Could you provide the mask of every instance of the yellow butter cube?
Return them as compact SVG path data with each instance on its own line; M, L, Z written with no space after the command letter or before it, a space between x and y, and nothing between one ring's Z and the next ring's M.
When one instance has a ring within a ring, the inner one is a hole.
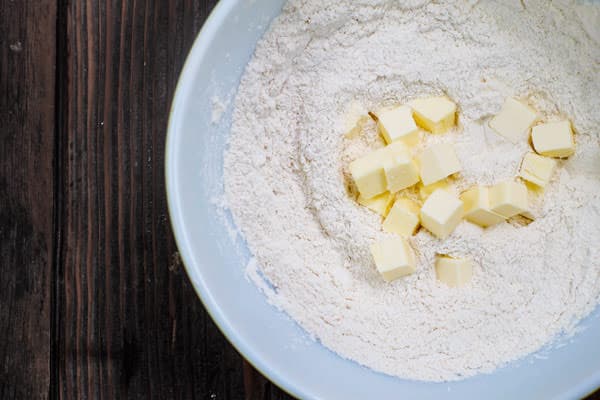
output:
M446 191L442 189L436 189L427 199L423 205L420 212L421 224L432 233L436 236L441 239L447 238L460 222L463 215L463 202L459 199Z
M417 124L424 129L433 133L443 133L452 128L456 122L456 104L446 97L436 97L417 99L408 103L413 110L413 116Z
M510 181L506 181L495 185L490 188L489 192L490 210L503 216L509 218L522 213L528 210L528 194L526 186L522 183Z
M416 231L420 224L419 215L419 206L414 202L409 199L403 198L401 199L397 199L388 214L383 223L383 229L388 232L402 235L407 237L413 235Z
M393 193L416 184L420 179L418 169L411 157L407 154L392 156L384 162L384 171L387 182L387 189L392 193Z
M537 112L532 108L525 104L513 98L507 98L499 114L494 117L490 120L489 126L500 135L514 143L526 137L531 127L538 118Z
M384 169L384 165L391 157L402 156L408 154L408 150L404 144L400 142L395 142L383 148L373 151L354 161L349 164L349 169L360 195L365 199L370 199L387 191L387 182Z
M413 113L411 108L406 106L400 106L395 108L383 110L377 114L379 131L388 144L400 140L409 145L414 145L418 143L419 135L418 129L413 118Z
M361 196L366 199L369 199L387 191L387 183L381 161L381 155L376 152L371 152L349 164L349 169Z
M485 228L499 223L505 220L503 216L490 210L489 193L489 188L482 186L476 186L461 194L460 198L464 204L464 218L469 221Z
M402 142L394 142L390 144L381 149L377 150L379 152L384 155L389 156L400 156L409 155L410 153L407 146Z
M567 157L573 154L575 150L575 145L571 125L567 119L563 121L546 123L535 126L532 131L532 140L533 146L536 152L542 155L552 157Z
M445 178L452 174L459 172L461 169L461 165L451 144L445 143L434 145L424 150L419 159L420 169L420 174L423 185L427 186Z
M550 158L541 156L534 153L527 153L523 159L520 167L519 174L522 178L540 187L545 187L550 180L557 162Z
M379 214L379 215L386 216L394 200L394 196L388 192L382 194L369 199L365 199L361 194L357 199L358 203Z
M402 237L396 237L378 242L371 245L371 252L377 269L384 279L389 282L406 275L412 274L416 268L416 263L414 254L408 243Z
M451 287L460 287L466 285L471 281L473 273L472 264L472 260L468 258L456 258L440 255L436 257L435 267L437 279L442 282Z
M445 179L441 180L429 185L425 185L420 181L417 186L421 200L425 200L437 189L442 189L448 191L453 194L454 190L454 186Z

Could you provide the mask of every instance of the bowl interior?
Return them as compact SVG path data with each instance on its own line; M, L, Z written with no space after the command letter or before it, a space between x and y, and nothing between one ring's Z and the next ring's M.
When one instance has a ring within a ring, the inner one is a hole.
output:
M222 160L230 124L234 96L240 78L257 42L282 7L284 0L259 1L237 0L222 0L216 8L199 35L182 72L173 104L168 133L166 164L170 215L179 249L192 283L207 309L222 331L239 351L258 369L288 392L302 398L386 399L401 396L409 398L462 398L471 397L502 398L569 398L582 396L600 385L600 312L599 308L581 323L582 328L574 337L561 339L560 346L554 345L489 374L450 383L429 383L404 380L377 373L338 356L311 339L294 321L268 303L260 290L245 277L245 268L251 257L242 238L235 237L231 215L219 205L223 188Z

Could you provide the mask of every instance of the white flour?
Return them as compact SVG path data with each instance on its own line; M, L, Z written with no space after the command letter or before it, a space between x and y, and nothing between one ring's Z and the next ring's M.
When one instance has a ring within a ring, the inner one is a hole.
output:
M290 2L259 44L243 78L237 95L229 148L225 158L225 194L227 203L256 260L249 265L248 275L263 289L270 302L287 312L318 340L344 357L389 374L421 380L453 380L488 371L540 348L559 334L571 332L577 322L600 302L600 159L599 135L600 81L599 6L541 1L458 1L451 4L414 0L410 2L340 0L332 3L308 0ZM517 220L484 230L464 221L449 238L441 242L422 229L410 242L418 255L417 273L388 285L377 273L368 252L369 244L384 237L379 217L358 205L346 194L343 171L348 160L357 156L377 140L372 122L367 122L362 136L345 139L349 115L444 92L459 104L460 128L449 134L425 137L427 141L453 141L465 169L457 183L459 190L475 183L488 184L514 176L528 143L512 145L490 131L486 123L509 94L526 99L546 116L568 115L577 130L577 153L561 165L543 196L533 199L538 220L528 225ZM435 252L470 255L475 261L473 284L461 289L449 289L436 281L433 266ZM261 281L264 275L275 288L271 289Z

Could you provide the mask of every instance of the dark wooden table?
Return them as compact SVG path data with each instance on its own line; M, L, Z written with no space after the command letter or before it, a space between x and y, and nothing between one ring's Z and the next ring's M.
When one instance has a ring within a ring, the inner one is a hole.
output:
M167 117L177 78L189 47L216 0L0 0L0 399L66 398L71 399L121 398L160 399L290 399L245 362L214 325L197 298L183 270L171 232L167 214L163 165Z
M79 398L282 399L290 398L251 368L224 338L207 314L183 271L168 221L163 164L168 112L178 75L192 42L216 0L0 0L0 399Z

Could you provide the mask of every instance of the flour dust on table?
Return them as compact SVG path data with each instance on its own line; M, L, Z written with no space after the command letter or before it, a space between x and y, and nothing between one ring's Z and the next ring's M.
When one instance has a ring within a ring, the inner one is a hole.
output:
M236 94L231 134L224 162L225 200L256 261L249 264L249 274L273 304L286 312L314 337L340 355L381 372L405 378L433 381L454 380L490 371L537 350L560 335L572 333L578 321L591 312L600 301L600 113L600 7L582 2L511 1L501 2L459 1L441 4L427 1L292 1L288 3L257 46ZM369 250L371 244L395 236L383 230L380 215L358 204L348 190L347 163L383 145L370 112L424 97L441 95L451 98L458 106L458 124L445 134L425 134L421 146L452 142L463 169L451 183L458 194L475 185L491 185L516 177L524 155L532 150L526 138L513 143L490 129L489 120L500 112L506 98L517 98L535 108L544 120L569 118L575 131L576 152L567 159L557 159L556 171L544 189L530 194L532 222L515 217L485 229L464 220L442 241L424 229L406 239L415 253L415 272L388 283L378 273ZM434 265L438 255L468 255L472 261L472 279L463 287L450 287L437 280ZM264 276L273 288L260 281Z

